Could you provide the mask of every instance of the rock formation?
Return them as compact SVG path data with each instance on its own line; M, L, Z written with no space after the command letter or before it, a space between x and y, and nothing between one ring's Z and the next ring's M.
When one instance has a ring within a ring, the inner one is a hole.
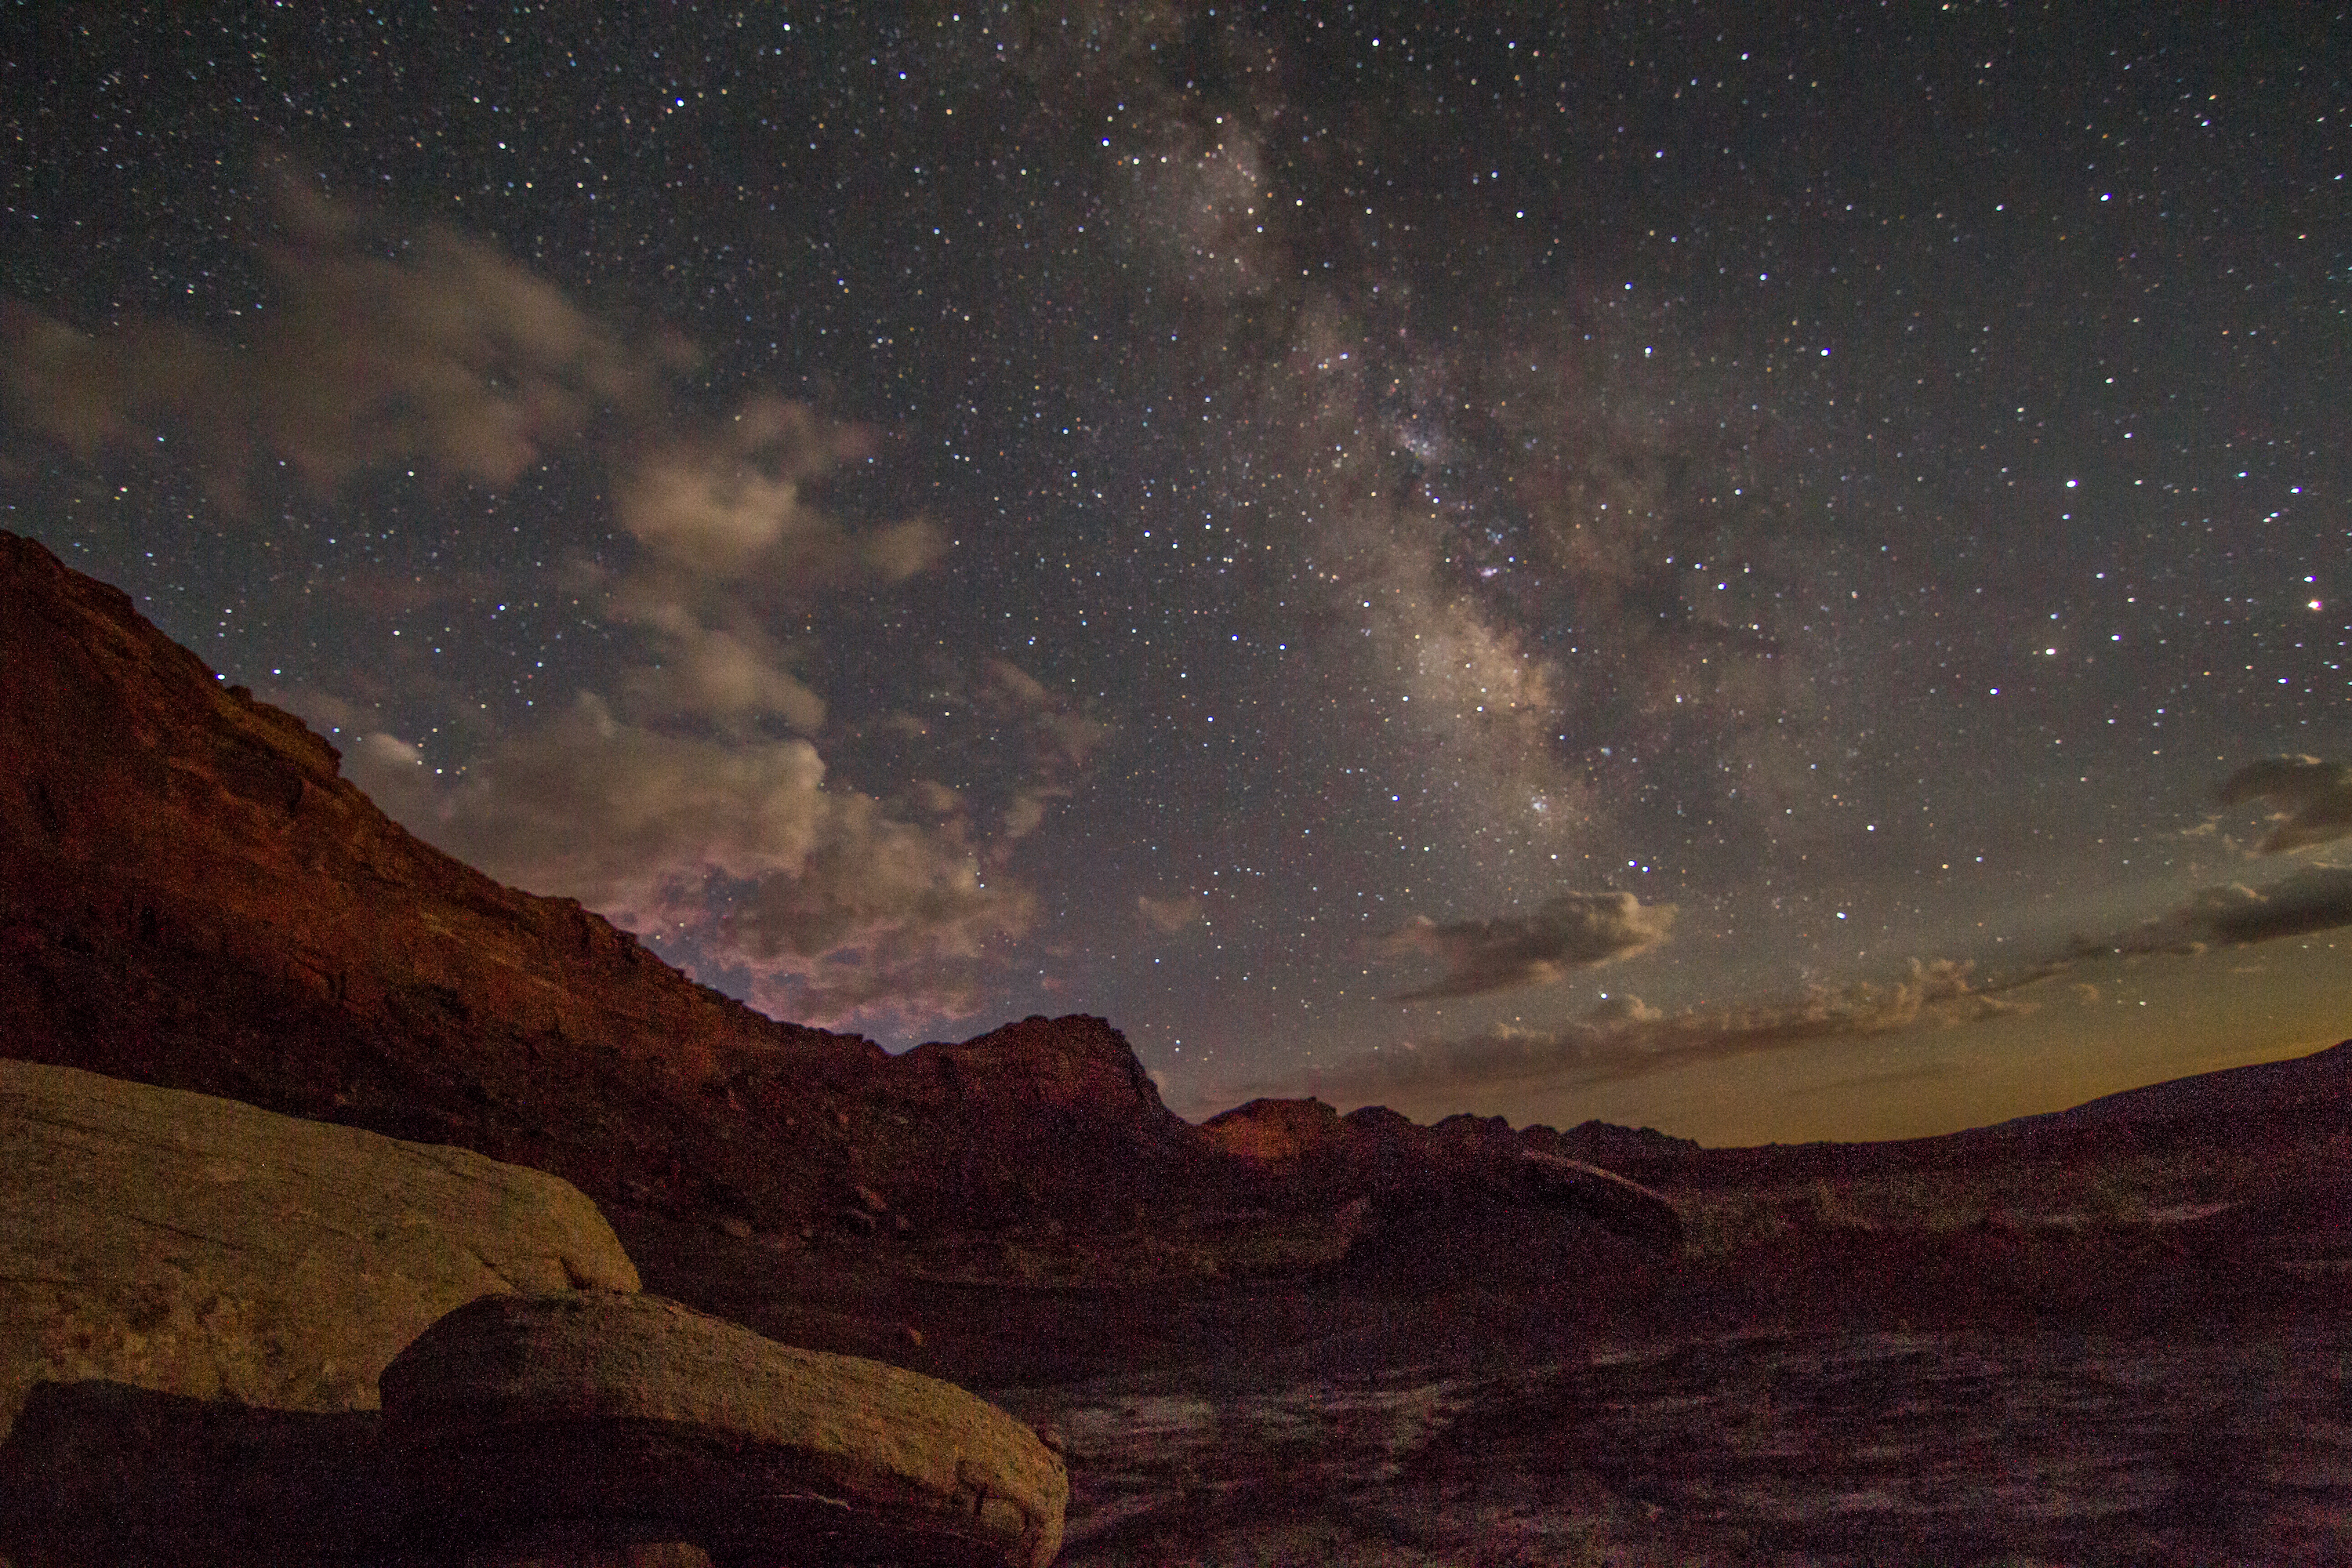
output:
M659 1298L590 1291L482 1299L435 1324L383 1373L385 1432L409 1480L423 1534L450 1548L541 1542L605 1548L634 1542L689 1542L725 1561L878 1562L1045 1568L1060 1546L1069 1481L1063 1463L1026 1426L956 1386L869 1361L790 1348Z
M869 1040L774 1021L688 979L577 903L509 889L413 837L338 773L339 753L298 720L221 679L146 622L121 592L68 569L38 543L0 531L0 1038L10 1055L238 1099L282 1111L463 1147L560 1173L602 1202L787 1234L835 1224L865 1189L898 1197L928 1187L942 1137L957 1151L958 1201L999 1205L1017 1194L1036 1214L1101 1212L1101 1169L1133 1152L1182 1158L1192 1132L1166 1110L1122 1039L1098 1020L1027 1021L978 1040L890 1058ZM1093 1163L1037 1157L1054 1145L1094 1152Z
M690 981L577 903L508 889L410 836L339 774L337 752L293 717L228 685L141 617L122 593L68 570L38 543L0 531L0 1039L10 1055L245 1100L280 1111L466 1149L561 1174L619 1216L665 1215L751 1243L819 1240L879 1249L946 1233L1146 1237L1143 1267L1217 1269L1217 1244L1199 1243L1202 1215L1338 1210L1356 1194L1312 1163L1204 1135L1170 1112L1122 1037L1097 1017L1025 1018L972 1040L887 1056L869 1040L773 1021ZM1430 1130L1368 1110L1348 1118L1348 1181L1436 1192L1481 1163L1515 1172L1529 1144L1499 1122L1458 1117Z
M0 1060L0 1440L37 1383L98 1379L151 1391L297 1412L373 1408L378 1373L418 1332L453 1309L486 1293L586 1286L633 1292L638 1275L595 1206L564 1181L457 1149L403 1142L354 1129L299 1121L212 1097L123 1082L73 1069Z
M1572 1216L1588 1221L1657 1256L1673 1256L1683 1244L1681 1219L1665 1197L1619 1175L1544 1148L1559 1137L1544 1127L1515 1132L1503 1119L1455 1116L1426 1128L1384 1108L1366 1108L1343 1115L1314 1100L1260 1100L1203 1123L1201 1133L1213 1145L1275 1180L1303 1201L1308 1194L1328 1206L1367 1205L1358 1247L1386 1255L1421 1249L1425 1258L1452 1257L1467 1244L1472 1254L1499 1244L1499 1236L1475 1238L1474 1215L1517 1232L1534 1215ZM1456 1232L1433 1251L1433 1233ZM1509 1261L1497 1258L1482 1266L1488 1271Z

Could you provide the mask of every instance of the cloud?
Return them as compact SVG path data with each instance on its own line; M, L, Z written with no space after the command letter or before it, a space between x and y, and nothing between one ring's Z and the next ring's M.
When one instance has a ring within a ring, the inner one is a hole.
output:
M362 738L348 760L353 781L436 843L501 879L538 892L574 897L633 929L691 943L710 967L746 974L755 1000L794 1016L832 1023L877 1010L906 1016L965 1016L978 1005L978 965L995 943L1024 935L1036 919L1034 894L1001 870L1002 847L972 844L960 812L931 823L903 820L875 797L826 784L824 761L805 739L726 742L665 732L619 718L602 699L585 694L560 720L497 745L452 784L426 772L419 748L384 733Z
M822 759L804 739L740 744L668 735L617 719L603 699L585 693L564 714L536 731L509 739L472 763L457 782L435 787L424 782L419 748L384 733L364 737L349 760L353 781L446 848L492 874L537 892L571 896L640 928L669 913L682 891L700 889L713 875L747 881L796 873L813 853L827 808Z
M1606 997L1588 1014L1588 1021L1596 1024L1634 1023L1639 1024L1655 1023L1664 1016L1660 1010L1651 1006L1636 996L1626 993Z
M823 698L786 668L787 653L755 624L727 631L704 626L680 605L614 606L616 620L633 621L655 633L663 657L659 662L632 668L624 679L623 690L633 711L664 717L695 716L737 729L772 717L805 734L822 729L827 709Z
M1644 952L1666 940L1676 910L1675 905L1642 905L1631 892L1570 893L1549 900L1535 914L1438 924L1420 918L1388 941L1391 952L1423 952L1443 959L1447 971L1437 982L1394 997L1399 1002L1471 996L1503 990L1555 984L1569 973Z
M2315 867L2258 889L2236 884L2203 889L2179 907L2105 943L2089 945L2085 950L2131 952L2194 952L2213 944L2242 945L2352 925L2352 868Z
M546 458L591 437L614 469L616 514L648 556L637 591L658 599L691 600L686 585L751 577L806 591L859 582L898 583L935 564L947 542L938 524L919 517L854 531L815 507L812 487L843 465L871 455L873 433L772 394L754 395L721 422L682 418L679 382L697 356L675 333L625 334L492 246L443 224L403 222L330 195L281 161L266 167L275 235L256 247L271 287L247 333L235 338L173 322L138 318L93 336L16 301L0 302L0 400L19 420L87 460L108 446L152 451L160 434L196 461L217 500L240 512L267 458L284 462L313 494L329 494L362 470L401 463L431 474L503 489Z
M948 542L940 526L927 519L908 519L861 533L850 531L814 504L812 487L845 463L870 457L875 439L866 427L828 419L806 405L763 393L748 399L730 418L706 431L661 443L639 456L620 479L616 515L668 577L698 582L752 579L804 592L857 582L899 583L936 563Z
M875 454L877 434L775 394L753 392L714 418L684 384L694 352L673 334L620 331L493 247L441 224L406 222L335 198L282 163L271 168L264 306L240 337L168 321L136 321L90 335L18 303L0 304L0 399L31 429L88 458L110 447L154 452L161 435L232 510L252 510L248 491L282 464L305 490L325 497L363 471L398 464L427 478L505 488L542 461L566 455L601 470L613 523L635 546L617 563L558 549L552 584L625 633L610 682L551 718L487 742L476 756L434 755L390 733L365 733L349 746L351 776L417 833L506 881L580 900L778 1010L821 1022L882 1014L963 1016L978 1006L990 953L1035 924L1036 899L1006 868L1013 846L1042 826L1108 731L1073 701L1010 663L991 659L964 677L1015 740L996 779L994 829L976 829L978 805L907 765L890 801L833 783L814 741L835 715L805 676L820 631L809 601L845 587L895 585L938 564L950 540L930 518L848 521L824 504L828 482ZM435 696L411 683L401 704L412 713ZM339 703L353 731L382 724Z
M1172 935L1202 920L1205 915L1205 900L1198 895L1187 893L1163 898L1139 893L1136 900L1138 913L1146 924L1161 934Z
M571 302L559 289L482 243L442 224L393 226L324 194L281 164L269 170L276 237L257 247L273 286L248 334L235 341L173 323L138 319L92 337L14 301L0 312L0 393L18 417L87 459L106 445L151 444L159 431L189 440L216 497L239 510L260 458L281 458L314 492L327 493L361 468L402 460L494 486L510 485L552 446L574 439L602 411L638 404L684 359L671 341L638 348Z
M2031 1011L2032 1005L2004 994L2046 976L2042 970L2014 977L1979 979L1966 963L1915 961L1901 981L1811 988L1797 997L1663 1012L1631 997L1612 998L1582 1019L1539 1030L1504 1025L1469 1036L1423 1041L1357 1054L1317 1069L1315 1093L1338 1104L1366 1103L1409 1097L1423 1102L1466 1097L1493 1087L1622 1080L1698 1063L1842 1039L1885 1035L1914 1027L1949 1027ZM1286 1086L1255 1085L1218 1095L1280 1092Z
M984 704L1013 712L1029 735L1034 763L1047 777L1062 777L1084 770L1096 749L1110 735L1110 727L1079 710L1076 705L1004 658L991 658L983 661L980 698Z
M716 924L717 945L760 976L760 993L790 1002L801 1016L842 1017L881 1005L893 1013L967 1016L978 1005L977 965L997 944L1024 936L1036 921L1036 900L1031 889L1009 877L992 875L988 857L967 843L958 826L934 827L897 820L871 797L844 792L831 796L816 843L792 876L769 876L740 896Z
M2309 755L2280 755L2251 763L2232 774L2222 785L2220 797L2222 805L2235 806L2257 800L2274 808L2273 827L2259 847L2260 853L2273 854L2352 837L2352 765L2327 763Z

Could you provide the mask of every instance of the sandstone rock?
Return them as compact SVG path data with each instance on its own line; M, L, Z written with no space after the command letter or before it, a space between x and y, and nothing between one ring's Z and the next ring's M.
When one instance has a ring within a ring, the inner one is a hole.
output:
M595 1290L479 1300L435 1324L383 1372L383 1422L431 1533L448 1547L564 1534L585 1540L695 1542L716 1556L812 1563L881 1561L1043 1568L1058 1552L1069 1488L1065 1465L1025 1425L957 1386L868 1361L792 1348L661 1299Z
M510 889L411 836L339 773L339 752L295 717L231 686L145 621L121 592L68 569L37 542L0 534L0 1050L10 1055L213 1094L414 1140L457 1144L561 1174L599 1201L685 1214L727 1211L770 1230L813 1218L845 1174L838 1144L801 1133L887 1058L873 1042L776 1022L689 980L577 902Z
M1134 1227L1141 1210L1165 1212L1199 1200L1223 1163L1194 1128L1170 1111L1124 1037L1101 1017L1072 1016L1052 1019L1033 1016L960 1044L929 1042L876 1067L861 1082L863 1102L854 1121L859 1204L872 1209L869 1194L923 1230L949 1225L970 1232L1057 1221L1077 1234Z
M125 1082L71 1068L0 1060L0 1438L5 1438L34 1384L99 1379L148 1390L299 1412L373 1408L377 1373L415 1336L451 1310L485 1293L589 1286L635 1291L637 1273L601 1214L579 1191L559 1179L456 1149L402 1142L355 1129L306 1121L213 1097Z

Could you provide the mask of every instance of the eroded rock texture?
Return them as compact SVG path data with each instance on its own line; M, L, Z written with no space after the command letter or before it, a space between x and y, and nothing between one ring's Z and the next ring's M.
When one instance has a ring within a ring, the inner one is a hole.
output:
M406 1143L355 1129L300 1121L216 1098L125 1082L71 1068L0 1060L0 1440L36 1384L100 1380L154 1392L297 1412L374 1408L378 1373L419 1332L451 1310L486 1293L593 1287L634 1292L638 1275L607 1223L583 1194L560 1179L449 1147Z
M1043 1568L1059 1551L1069 1482L1062 1460L1017 1420L955 1385L862 1359L793 1349L659 1298L600 1292L483 1299L436 1324L383 1373L384 1424L430 1532L457 1545L562 1536L604 1546L630 1539L691 1542L731 1561L898 1562Z

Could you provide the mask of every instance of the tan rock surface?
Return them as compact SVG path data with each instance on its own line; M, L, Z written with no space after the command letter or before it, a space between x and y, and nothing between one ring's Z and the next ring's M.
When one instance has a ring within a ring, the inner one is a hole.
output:
M133 1084L68 1068L0 1060L0 1439L37 1382L100 1379L153 1391L299 1412L374 1408L377 1375L393 1356L439 1317L485 1292L539 1291L581 1286L635 1291L637 1272L597 1208L565 1181L453 1148L404 1142L359 1130L298 1120L209 1096Z
M1069 1486L1065 1464L1027 1426L956 1385L869 1361L789 1347L660 1298L595 1291L478 1300L433 1326L383 1372L385 1430L410 1478L413 1493L452 1546L604 1527L644 1540L690 1540L717 1554L797 1561L900 1561L1042 1568L1058 1552Z

